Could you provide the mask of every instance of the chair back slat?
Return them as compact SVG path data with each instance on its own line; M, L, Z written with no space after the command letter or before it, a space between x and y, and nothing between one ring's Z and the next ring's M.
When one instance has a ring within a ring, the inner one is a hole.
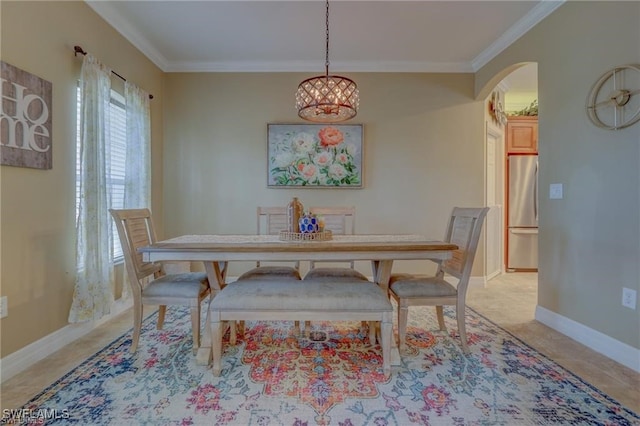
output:
M257 234L274 235L279 235L280 231L288 231L287 207L269 207L259 206L257 209ZM299 269L299 262L295 262L296 269ZM256 266L259 267L261 262L256 262Z
M280 231L287 230L288 226L286 208L284 207L257 207L257 216L258 220L257 225L257 230L258 234L277 235Z
M312 207L309 209L310 213L320 216L324 219L324 229L330 231L335 235L350 235L355 233L355 207L349 206L347 207ZM316 261L310 261L310 267L314 269ZM355 268L355 263L352 261L348 261L351 268Z
M124 223L132 253L137 270L141 270L145 263L142 259L142 253L137 252L139 248L146 246L153 243L149 234L147 218L144 218L132 218L126 219Z
M447 232L445 236L445 241L458 245L458 249L454 251L452 258L441 263L440 270L459 279L461 283L468 281L475 256L482 228L483 222L489 208L454 208L447 228Z
M355 207L310 207L310 212L319 216L322 216L325 222L325 230L330 230L333 234L340 235L349 235L354 233L355 225Z
M159 274L162 270L161 263L144 262L142 255L137 249L154 243L156 239L150 212L148 209L111 209L110 212L115 222L122 248L126 267L130 283L135 295L139 293L142 289L142 284L141 280L151 275Z

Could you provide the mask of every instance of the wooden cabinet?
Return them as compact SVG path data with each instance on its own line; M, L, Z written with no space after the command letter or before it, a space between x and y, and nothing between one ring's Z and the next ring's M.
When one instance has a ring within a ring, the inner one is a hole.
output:
M538 116L513 116L508 118L506 129L507 154L520 153L537 154L538 150Z

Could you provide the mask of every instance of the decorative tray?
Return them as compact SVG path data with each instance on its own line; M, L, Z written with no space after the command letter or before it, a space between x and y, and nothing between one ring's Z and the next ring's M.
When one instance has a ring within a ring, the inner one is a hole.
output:
M283 241L326 241L332 239L332 233L329 229L324 231L309 233L300 233L284 231L280 231L279 235L279 239Z

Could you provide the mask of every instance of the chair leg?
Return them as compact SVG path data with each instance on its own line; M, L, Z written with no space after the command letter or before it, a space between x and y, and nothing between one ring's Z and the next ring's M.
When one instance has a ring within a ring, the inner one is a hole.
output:
M220 376L221 370L222 343L223 325L219 318L219 313L213 313L211 323L212 345L212 356L213 360L212 364L212 372L215 377Z
M166 305L160 305L158 309L158 313L157 328L160 331L163 327L165 317L166 309Z
M437 317L440 330L445 331L446 329L443 312L443 306L439 305L436 308Z
M369 334L369 342L372 346L376 344L376 332L377 328L376 325L376 321L370 321L368 322Z
M229 343L233 346L237 344L238 337L244 336L245 328L245 320L235 321L233 320L228 322L230 330L230 336Z
M401 351L404 351L406 347L406 333L408 318L408 306L402 303L399 303L398 312L398 324L399 346Z
M392 313L384 313L382 320L380 324L381 344L382 353L383 357L383 371L385 378L389 378L391 374L391 350L392 328L392 319L391 321Z
M240 321L237 323L238 327L238 333L240 336L244 336L245 332L245 321L243 320L244 321Z
M197 306L193 306L190 308L191 312L192 332L193 346L192 350L194 355L196 355L200 344L200 308L199 303Z
M134 326L131 345L130 350L131 354L136 352L141 332L141 328L143 313L143 307L141 303L136 303L134 300L134 308L133 312L134 316Z
M463 303L461 307L459 304L456 308L456 312L457 322L461 343L462 349L465 354L469 353L469 349L467 345L467 340L465 324L465 307Z
M294 327L296 331L297 335L298 334L304 333L306 330L310 330L311 326L311 321L304 321L301 326L301 322L299 320L295 320L294 323Z
M237 343L237 334L239 326L239 322L233 321L229 321L230 331L230 345L235 346Z

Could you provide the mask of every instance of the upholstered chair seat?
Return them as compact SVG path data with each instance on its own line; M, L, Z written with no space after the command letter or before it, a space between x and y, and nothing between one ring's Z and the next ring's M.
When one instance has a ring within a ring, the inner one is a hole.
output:
M343 267L322 267L309 270L303 280L326 281L369 281L368 278L358 271L354 269Z
M299 271L295 267L281 266L273 266L270 265L266 266L259 266L245 272L238 277L238 281L255 280L300 280L301 278Z
M197 297L201 293L207 291L208 287L208 281L206 273L182 273L173 275L165 275L149 283L142 291L143 297Z
M393 290L395 294L401 298L422 297L431 297L456 296L457 292L456 288L452 284L441 278L433 276L402 274L393 274L390 279L389 285Z

